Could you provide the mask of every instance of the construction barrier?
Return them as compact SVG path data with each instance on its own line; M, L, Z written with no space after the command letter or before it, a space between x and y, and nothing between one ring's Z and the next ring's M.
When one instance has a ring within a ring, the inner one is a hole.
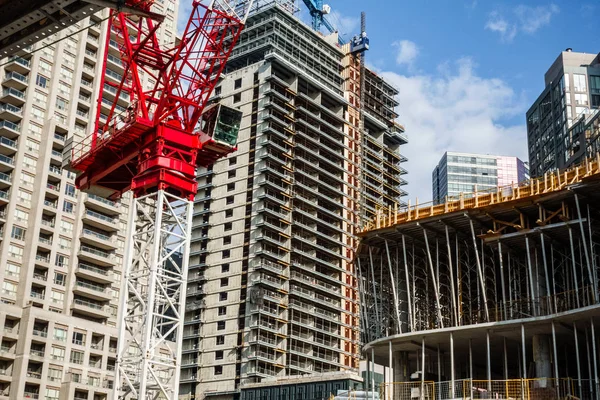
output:
M461 399L465 400L492 399L525 400L558 400L562 399L583 400L593 400L600 386L597 382L584 379L580 380L569 378L558 379L550 378L537 378L533 379L483 380L464 379L452 381L435 382L431 381L423 381L384 383L379 388L381 400L440 400Z

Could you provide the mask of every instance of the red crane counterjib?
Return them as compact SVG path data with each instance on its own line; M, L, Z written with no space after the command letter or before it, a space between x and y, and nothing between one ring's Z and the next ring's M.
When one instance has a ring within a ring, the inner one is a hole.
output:
M159 23L146 17L113 11L109 19L109 29L113 36L106 36L103 70L107 71L107 56L114 64L117 52L124 73L106 73L101 76L101 94L98 100L98 109L94 131L86 140L73 146L70 167L77 172L76 182L79 188L115 199L131 188L136 197L157 190L164 190L191 200L196 193L195 166L206 166L235 149L234 145L215 146L210 132L201 132L201 120L210 95L241 32L243 24L238 17L216 7L208 7L199 1L193 1L193 8L181 40L174 47L166 48L160 45L157 34ZM152 0L140 1L128 0L126 4L149 10Z

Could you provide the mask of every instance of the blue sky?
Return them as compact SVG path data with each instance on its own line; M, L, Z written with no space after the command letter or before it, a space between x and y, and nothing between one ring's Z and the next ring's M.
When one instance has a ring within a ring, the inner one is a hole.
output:
M600 53L600 37L597 30L600 13L600 2L587 0L542 1L438 0L404 1L398 0L325 0L333 9L332 23L349 36L359 31L360 11L367 12L367 30L372 48L367 54L367 64L389 80L400 90L399 122L405 125L410 142L402 151L410 159L406 166L409 197L423 202L431 200L431 172L445 150L478 152L506 155L516 155L527 161L525 112L543 88L543 74L562 50L571 46L574 51ZM301 18L307 17L301 0Z

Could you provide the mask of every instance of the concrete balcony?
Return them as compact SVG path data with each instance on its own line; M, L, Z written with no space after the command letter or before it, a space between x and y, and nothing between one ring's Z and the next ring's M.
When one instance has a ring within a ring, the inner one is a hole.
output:
M8 62L4 67L6 71L14 71L23 74L30 72L31 68L30 61L26 59L19 57L11 57Z
M21 132L21 125L17 123L6 120L0 120L0 136L2 136L11 139L15 139L20 136Z
M112 283L114 279L111 273L109 275L110 269L105 269L89 264L83 263L79 263L75 272L76 276L105 285Z
M87 243L102 249L107 250L113 250L117 248L117 241L110 236L85 228L83 228L81 234L80 239L82 243Z
M11 104L15 106L22 106L25 102L25 92L14 88L5 88L0 94L0 102Z
M101 305L91 302L79 299L74 299L71 305L72 310L82 314L90 316L94 318L109 318L111 315L110 306Z
M15 106L11 104L2 104L0 107L0 118L6 120L13 122L17 122L21 120L23 116L22 109L21 107Z
M74 294L82 296L99 301L108 301L112 299L112 295L109 292L107 287L102 286L98 285L94 285L84 282L77 280L74 285L73 292Z
M2 86L14 88L18 90L24 90L28 85L28 77L15 71L11 71L6 73L2 82Z
M77 255L80 261L88 261L94 264L108 267L115 266L116 262L114 255L108 252L92 247L82 244Z
M83 222L97 228L107 231L113 232L118 230L118 218L117 218L97 212L87 208L86 209L83 214L82 218Z

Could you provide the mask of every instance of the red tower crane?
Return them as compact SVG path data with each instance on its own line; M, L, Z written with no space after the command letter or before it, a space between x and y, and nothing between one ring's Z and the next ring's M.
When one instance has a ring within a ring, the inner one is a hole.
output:
M120 76L103 74L100 78L101 91L94 130L82 143L67 143L63 165L77 174L76 184L82 191L113 199L119 198L128 190L132 191L119 313L119 339L115 399L177 399L193 203L197 188L196 167L209 165L234 150L242 116L240 111L217 104L208 105L208 99L240 34L253 0L193 0L192 11L181 39L169 48L161 44L157 32L162 19L151 11L154 0L125 0L124 6L139 13L127 13L111 10L103 63L105 73L110 46L118 49L124 73ZM111 102L108 115L100 114L100 107L107 99Z

